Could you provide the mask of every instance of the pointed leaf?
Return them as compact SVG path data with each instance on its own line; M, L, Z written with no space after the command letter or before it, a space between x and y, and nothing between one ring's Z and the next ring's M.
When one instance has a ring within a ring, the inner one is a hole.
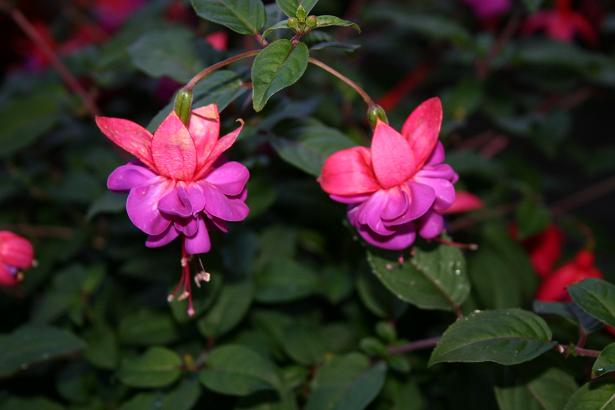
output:
M299 43L293 47L291 41L286 39L281 39L270 44L256 56L252 69L253 95L253 106L256 111L260 111L263 109L270 97L279 91L297 82L302 76L307 68L309 53L307 46L303 43Z
M120 381L124 384L131 387L152 388L167 386L177 380L181 374L181 369L182 361L179 355L169 349L161 347L153 347L148 350L142 356L124 359L121 364L118 374Z
M574 302L578 304L581 308L592 316L611 326L615 326L615 285L609 283L603 280L597 279L588 279L568 287L568 291Z
M298 7L302 6L308 15L319 0L276 0L278 7L289 17L295 17Z
M317 17L317 23L316 27L319 28L335 26L338 27L349 27L354 29L360 33L361 31L360 27L355 23L351 21L342 19L338 17L330 15L322 15Z
M592 374L594 377L598 377L615 371L615 343L611 343L604 348L601 352L599 356L594 363L592 367Z
M579 389L575 393L569 400L563 410L615 410L615 384L608 382L603 383L591 382L584 385Z
M264 6L261 0L192 0L192 5L198 16L215 23L223 25L240 34L246 35L251 34L255 35L259 32L266 22L266 15Z

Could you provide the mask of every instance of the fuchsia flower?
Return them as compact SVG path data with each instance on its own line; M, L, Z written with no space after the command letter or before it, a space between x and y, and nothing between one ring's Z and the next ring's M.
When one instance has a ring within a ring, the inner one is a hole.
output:
M577 34L590 45L596 45L598 41L598 34L586 17L580 13L573 11L570 5L570 0L556 0L556 8L551 10L541 11L529 17L524 24L523 31L527 35L543 29L549 37L555 40L565 42L572 42Z
M247 195L246 184L249 178L249 170L239 162L222 160L221 155L233 145L243 126L219 139L220 123L217 105L213 104L193 110L187 128L175 113L171 112L153 134L134 122L117 118L97 117L96 122L101 131L116 144L140 160L119 167L110 174L107 184L109 189L116 191L129 191L126 207L129 218L137 227L148 235L146 247L159 247L167 244L180 236L183 238L182 251L183 274L179 284L184 286L180 299L189 298L189 313L193 315L188 264L191 255L209 252L211 246L209 230L215 228L227 232L226 223L245 219L249 211L245 202ZM210 275L203 271L195 277L198 286L200 280L208 280Z
M455 200L453 204L447 209L442 213L447 214L463 213L473 211L484 208L484 204L482 200L477 196L473 194L466 191L457 191Z
M224 31L216 31L205 36L205 42L209 44L214 50L221 51L226 51L228 48L228 34Z
M17 285L23 278L23 270L31 268L34 264L33 257L33 248L30 242L26 239L9 231L0 231L0 286L6 286L8 287Z
M424 102L411 113L403 126L401 134L383 122L377 122L370 148L356 147L336 152L326 160L319 179L322 189L330 195L333 200L349 205L348 216L351 223L365 240L376 247L394 250L403 250L414 242L417 232L426 239L435 238L444 230L443 213L455 200L454 184L458 178L452 167L444 163L444 149L438 138L442 120L442 106L439 98L432 98Z
M463 0L472 10L476 16L478 18L482 20L494 18L506 13L510 9L511 5L511 0Z

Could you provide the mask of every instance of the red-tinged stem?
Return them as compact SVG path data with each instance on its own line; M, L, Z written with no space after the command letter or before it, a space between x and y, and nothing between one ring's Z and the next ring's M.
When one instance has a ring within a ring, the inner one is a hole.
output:
M592 349L588 349L577 346L569 346L561 344L557 344L555 347L556 350L567 357L571 355L575 356L584 357L589 357L596 358L600 355L601 351Z
M478 250L478 244L472 243L462 243L449 240L444 238L438 237L439 238L434 238L433 241L444 245L458 248L463 249L471 250L473 251Z
M362 88L355 82L349 78L320 60L310 57L308 62L320 68L336 77L345 83L361 96L364 101L370 108L376 106L376 104L372 98L368 95L366 91Z
M267 38L263 37L260 33L256 33L255 37L257 41L262 47L266 47L269 43L266 39Z
M9 7L5 3L1 3L0 7L9 14L12 19L39 49L44 53L69 89L80 97L89 113L93 116L98 115L100 111L90 94L85 90L78 80L61 60L51 47L39 33L29 20L18 9Z
M424 63L417 66L411 71L398 83L389 91L378 100L378 104L388 111L394 109L399 104L402 99L406 96L424 80L432 69L432 65L428 63Z
M192 78L183 88L189 91L192 90L196 85L199 82L205 78L212 73L219 69L239 61L256 56L261 50L249 50L214 64L208 67L201 71Z
M493 61L500 53L513 36L521 22L521 17L520 13L514 13L510 18L502 32L496 40L488 54L485 58L477 62L476 67L478 74L480 78L485 78L489 72Z
M574 193L551 204L550 208L552 209L554 213L565 213L571 210L579 207L605 195L615 190L615 175L614 175L604 180L592 185L585 189Z
M388 354L393 355L402 354L419 350L427 349L435 347L440 339L439 335L438 337L434 337L420 340L397 346L393 346L388 348Z

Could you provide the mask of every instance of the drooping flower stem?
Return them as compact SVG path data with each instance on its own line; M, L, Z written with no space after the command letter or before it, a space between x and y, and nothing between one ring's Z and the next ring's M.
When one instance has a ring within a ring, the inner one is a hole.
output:
M355 82L349 78L320 60L310 57L308 62L320 68L336 77L345 83L349 86L356 92L357 92L368 106L369 108L378 106L377 105L372 98L368 95L366 91L362 88Z
M388 352L390 355L394 355L406 353L411 352L418 350L427 349L435 347L441 338L439 336L420 340L397 346L393 346L388 348Z
M86 91L78 80L47 43L32 24L21 11L13 7L9 6L4 2L0 0L0 10L5 11L30 40L42 51L49 60L54 68L71 91L78 95L91 116L95 116L99 114L99 110L91 95Z
M261 50L257 49L258 50L250 50L236 55L227 59L223 60L208 67L204 69L195 75L183 88L184 90L191 91L198 83L209 75L217 70L226 66L242 60L256 56Z

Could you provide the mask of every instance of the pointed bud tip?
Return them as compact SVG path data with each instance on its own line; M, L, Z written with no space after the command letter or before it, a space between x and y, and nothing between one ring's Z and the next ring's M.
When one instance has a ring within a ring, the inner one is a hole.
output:
M184 124L188 126L190 119L193 96L192 90L181 88L177 93L175 99L174 111Z
M388 118L385 111L381 106L377 105L373 105L368 108L367 114L367 118L372 128L375 128L378 122L381 121L388 124Z

